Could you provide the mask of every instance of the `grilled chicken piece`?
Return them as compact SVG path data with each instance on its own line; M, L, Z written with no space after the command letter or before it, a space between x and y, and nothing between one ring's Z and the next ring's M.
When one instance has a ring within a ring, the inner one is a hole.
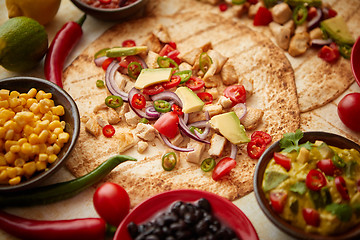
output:
M170 141L173 145L177 146L182 143L184 139L182 135L179 133L174 137L175 138L170 139Z
M154 33L150 33L149 35L144 41L141 45L147 46L149 51L152 51L156 53L159 53L162 48L162 45L158 38Z
M118 153L120 154L124 152L132 147L136 144L133 134L130 132L120 132L122 133L115 134L115 138L116 138L119 144L118 145Z
M147 55L144 59L145 62L149 68L158 68L159 66L157 62L157 60L160 55L157 53L153 51L149 51Z
M98 137L99 136L101 132L101 128L98 123L96 119L94 117L90 117L88 121L86 122L85 126L85 130L91 134L92 135L96 137Z
M283 24L290 20L292 16L292 11L287 3L279 3L281 4L276 4L271 10L273 21L279 24Z
M208 104L203 107L203 111L205 112L208 111L210 116L211 117L215 115L217 115L221 113L222 113L223 108L222 107L220 104Z
M108 108L107 113L106 111L107 118L107 122L108 120L109 124L113 125L119 123L121 121L121 117L119 115L116 111L116 110L112 108Z
M202 160L201 156L203 151L204 151L205 145L206 144L204 144L192 139L190 139L189 144L188 142L187 148L194 148L194 151L186 153L186 161L191 162L197 164L201 164Z
M102 128L107 125L109 125L109 123L105 118L103 115L104 114L97 114L95 117L97 122L101 128Z
M246 93L246 97L247 99L251 96L253 95L253 81L252 79L242 78L241 78L239 82L239 84L243 85L245 89Z
M186 62L182 62L179 66L179 71L190 70L192 70L192 66Z
M291 29L285 25L284 26L279 24L275 22L271 22L269 25L271 31L273 36L275 37L276 42L279 47L285 50L287 50L289 47L291 36Z
M220 73L224 84L227 85L232 85L237 83L238 81L238 76L234 66L230 61L227 61L223 66Z
M151 125L150 124L138 123L136 129L134 130L135 136L136 136L145 141L152 141L154 140L157 133L157 130Z
M226 138L225 138L220 135L215 133L212 137L210 141L210 145L211 144L209 151L208 149L208 154L213 156L217 156L217 157L221 156L224 149L227 141Z
M218 101L223 108L226 109L231 107L232 105L232 101L228 98L224 96L222 96L218 99L220 100Z
M138 123L140 119L140 118L135 112L130 109L130 111L124 114L126 123L130 126L131 126L135 127Z
M144 152L148 147L148 143L143 141L139 141L137 144L137 150L140 154Z
M156 29L153 31L154 35L158 38L159 41L163 43L167 43L171 42L171 39L169 34L167 28L160 24L161 25L158 25Z
M246 130L252 130L256 128L261 121L264 113L263 110L249 107L247 108L247 112L244 117L239 121L242 123Z
M249 1L239 5L232 5L231 10L233 13L234 17L240 18L245 14L248 12L250 5ZM229 2L232 3L232 0L228 0L225 2Z
M193 49L185 53L180 53L179 58L184 61L188 63L193 66L194 66L194 64L198 64L199 57L202 52L206 52L210 49L212 49L212 46L211 42L209 42L199 47Z
M208 56L212 59L212 63L213 62L209 68L206 72L203 78L204 81L208 78L215 75L216 74L220 73L221 70L223 66L228 59L229 58L224 56L218 52L214 50L210 50L207 52Z
M256 4L250 5L248 12L248 17L250 18L254 18L254 17L258 11L260 7L265 7L265 6L263 2L264 1L260 1Z
M306 51L310 46L311 38L310 40L310 36L307 32L303 32L301 33L296 33L291 39L288 51L291 56L295 57L305 53Z

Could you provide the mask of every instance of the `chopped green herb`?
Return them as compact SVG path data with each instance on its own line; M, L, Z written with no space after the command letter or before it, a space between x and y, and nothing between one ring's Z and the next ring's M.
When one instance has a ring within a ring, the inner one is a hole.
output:
M280 141L280 145L281 149L285 152L299 151L300 147L299 145L299 141L303 136L303 132L299 129L297 129L295 133L286 133L282 136L284 136Z
M347 204L343 204L333 203L331 204L326 206L325 210L329 212L338 217L340 221L345 222L346 222L350 221L352 214L352 208Z
M288 178L289 178L289 175L280 172L274 171L266 171L264 181L263 188L265 192L275 188L281 183Z
M298 182L294 184L290 187L290 191L297 193L300 193L298 194L303 195L307 190L307 188L305 182Z

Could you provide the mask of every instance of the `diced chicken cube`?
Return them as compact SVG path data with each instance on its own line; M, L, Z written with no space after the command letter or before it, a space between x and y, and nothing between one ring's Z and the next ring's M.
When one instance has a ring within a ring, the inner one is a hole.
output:
M291 56L295 57L305 53L308 48L309 48L311 39L310 38L309 34L306 32L301 32L303 33L298 33L294 35L291 39L288 51Z
M192 139L188 142L187 148L194 148L194 151L188 152L186 155L186 161L191 162L196 164L200 164L202 161L201 156L204 150L205 146L204 144Z
M217 99L219 95L217 88L211 88L204 90L209 93L213 96L213 99Z
M108 106L104 103L106 102L103 103L98 105L94 107L93 112L95 114L99 112L100 110L104 110L108 108Z
M323 39L323 33L321 29L319 28L313 28L315 29L311 30L309 34L311 39Z
M198 60L200 55L202 52L206 52L213 47L210 41L202 46L195 48L189 51L184 53L180 53L179 58L184 61L188 63L193 66L196 62L198 65Z
M151 33L144 41L142 45L147 46L149 51L152 51L156 53L160 52L161 48L162 50L162 45L159 40L157 36L155 34Z
M300 33L307 32L307 21L306 21L300 25L297 25L295 29L295 34Z
M228 59L229 58L224 56L218 52L214 50L209 50L207 53L210 58L212 59L212 63L208 70L206 72L203 78L204 81L208 78L220 72L223 66Z
M129 105L128 103L124 103L122 107L120 107L120 109L118 111L119 116L122 117L126 114L125 113L129 112Z
M174 137L175 138L170 139L170 141L173 145L177 146L182 143L184 139L182 135L179 133Z
M148 143L143 141L139 141L137 144L137 150L140 154L144 152L148 147Z
M264 1L260 1L256 4L254 4L250 5L248 12L248 17L250 18L254 18L254 17L258 11L260 7L265 7L264 3L262 2Z
M239 121L242 123L246 130L252 130L256 128L261 121L264 113L263 110L249 107L247 108L247 112L244 117Z
M98 123L94 117L90 117L88 121L86 122L85 126L85 130L94 136L97 137L99 136L101 132L101 128Z
M222 107L221 105L217 104L208 104L203 107L203 111L205 112L208 111L210 116L210 117L222 113L223 108Z
M209 155L216 156L218 157L221 156L226 144L227 139L218 134L214 134L211 139L210 142L211 145L209 151L208 150Z
M129 92L135 85L135 83L131 81L128 81L125 86L124 89L125 92Z
M291 35L291 31L290 29L275 22L271 22L269 25L270 31L271 29L272 34L275 38L277 45L281 48L285 50L287 50L289 47Z
M124 114L126 123L131 126L135 127L138 123L140 119L140 118L135 112L130 109L130 111Z
M192 66L189 64L185 62L182 62L179 66L179 71L190 70L192 70Z
M292 36L294 34L296 26L295 27L295 23L292 19L290 20L283 25L284 27L289 29Z
M112 108L108 108L106 115L107 113L107 119L109 123L109 124L113 125L119 123L121 121L121 117L119 115L116 111L116 110Z
M109 123L102 114L99 114L95 116L97 122L101 128L102 128L107 125L109 125Z
M90 118L90 116L88 115L84 115L80 117L80 119L81 123L87 124L86 123Z
M118 153L120 153L120 154L124 152L132 147L136 144L136 142L132 133L130 132L122 132L115 135L116 140L117 138L118 144Z
M287 3L279 3L281 4L276 4L271 10L273 21L280 24L283 24L289 20L292 16L292 11Z
M248 12L250 5L249 1L239 5L232 5L231 10L233 13L234 17L241 18L244 14ZM232 2L231 0L229 1Z
M141 139L145 141L153 141L155 138L157 131L153 126L149 124L139 123L138 123L136 128L134 131L135 135Z
M243 85L245 89L246 93L246 98L248 99L251 95L252 97L253 91L253 81L252 79L242 78L241 78L239 82L239 84Z
M171 42L171 39L168 32L167 28L160 24L154 31L155 32L153 32L156 37L163 43L167 43Z
M216 74L218 75L214 75L206 79L203 79L205 84L205 87L208 88L214 88L221 84L222 79L220 75L221 74Z
M232 105L232 101L228 98L224 96L222 96L219 98L219 102L221 106L225 109L230 108Z
M115 77L115 81L120 90L124 89L125 86L128 81L131 81L130 77L126 75L122 74L118 72L116 72Z
M225 85L229 85L236 84L238 81L238 76L234 66L230 61L227 61L223 66L221 72L221 77Z
M149 51L147 55L144 60L145 60L145 62L149 68L158 68L159 66L157 62L157 60L160 55L157 53L153 51Z

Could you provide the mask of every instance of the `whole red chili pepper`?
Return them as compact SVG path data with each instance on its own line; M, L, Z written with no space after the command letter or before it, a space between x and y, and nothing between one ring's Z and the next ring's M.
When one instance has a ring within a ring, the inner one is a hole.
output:
M66 220L44 221L46 220L33 220L20 217L10 214L0 210L0 229L1 229L14 236L24 240L46 240L50 239L55 240L77 240L81 239L92 240L97 240L104 239L106 234L107 226L104 220L100 218L89 218Z
M65 61L67 57L71 51L81 38L83 33L81 27L86 18L86 15L84 15L76 22L72 21L67 23L58 31L51 44L46 55L44 68L45 78L56 84L61 87L63 87L62 82L62 76L63 68Z

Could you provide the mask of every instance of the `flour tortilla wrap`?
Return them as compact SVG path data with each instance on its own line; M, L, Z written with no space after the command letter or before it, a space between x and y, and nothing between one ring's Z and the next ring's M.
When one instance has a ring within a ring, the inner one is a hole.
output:
M294 74L290 64L283 52L264 36L251 30L245 26L237 26L233 22L216 15L193 12L165 17L149 17L120 24L111 28L84 50L65 71L63 75L64 88L74 99L78 105L81 116L91 115L94 107L102 103L108 94L106 90L97 88L95 82L99 79L104 79L104 72L101 67L95 67L93 60L94 53L103 48L118 46L126 39L132 39L139 43L160 24L168 28L172 41L176 42L179 51L183 53L210 41L214 49L234 62L238 75L244 78L253 80L254 93L246 103L248 107L254 107L264 110L261 124L255 129L267 132L273 137L273 141L279 140L285 132L294 132L299 126L299 111L294 79ZM109 181L117 183L124 187L130 196L132 206L155 194L170 190L188 188L209 191L231 200L239 198L253 190L252 180L257 160L250 159L246 151L246 144L239 145L239 150L236 158L237 164L230 174L218 181L213 180L210 173L204 173L198 165L188 162L181 158L177 167L172 171L168 172L163 170L161 164L161 157L167 149L157 138L142 155L136 151L136 146L123 153L137 158L138 162L126 163L122 164L112 171L104 181ZM119 140L116 135L122 132L129 132L133 129L122 120L119 124L114 125L117 133L111 138L107 138L102 135L95 137L86 132L82 122L80 135L76 146L67 162L68 169L77 177L81 176L89 172L112 155L118 154ZM230 144L228 143L222 157L229 156ZM249 137L252 132L246 132Z

